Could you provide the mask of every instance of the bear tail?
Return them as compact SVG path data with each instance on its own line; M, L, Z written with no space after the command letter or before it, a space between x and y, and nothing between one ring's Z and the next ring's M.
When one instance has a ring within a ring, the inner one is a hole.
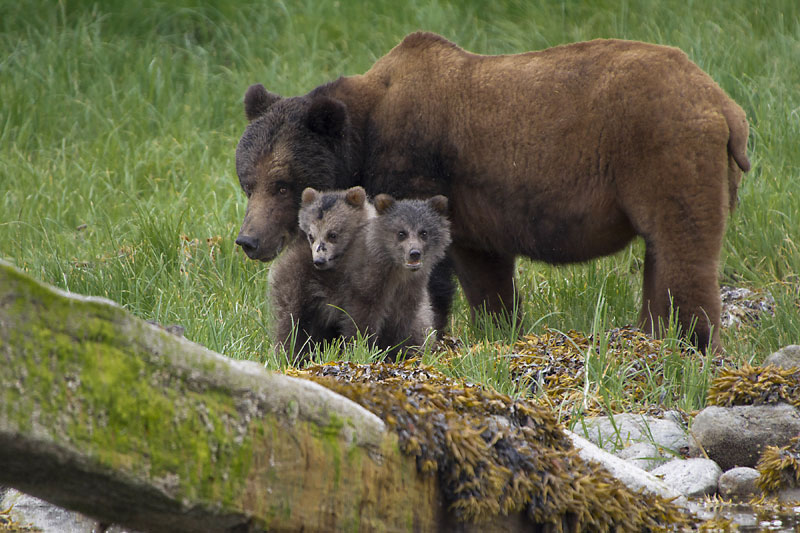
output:
M723 107L722 112L727 122L729 129L728 152L733 158L740 169L745 172L749 171L751 166L746 154L749 131L749 126L744 112L742 108L729 98Z
M742 172L748 172L751 166L746 154L749 126L744 111L732 99L727 99L723 107L722 111L729 128L729 137L727 147L729 158L728 178L729 198L729 208L732 213L738 202L738 190L742 176Z

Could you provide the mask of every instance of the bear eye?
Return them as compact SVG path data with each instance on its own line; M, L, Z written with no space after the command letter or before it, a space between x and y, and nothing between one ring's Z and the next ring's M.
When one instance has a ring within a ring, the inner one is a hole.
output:
M403 230L399 230L397 234L398 240L400 240L401 241L406 239L407 237L407 232Z
M421 230L419 233L419 236L424 240L427 238L428 234L429 233L425 230Z
M335 242L338 236L337 232L331 231L329 233L328 231L327 237L328 241L333 242Z
M314 239L313 235L309 233L307 236L309 241L309 242L313 244L314 240Z
M278 195L284 196L285 195L289 192L289 186L286 182L279 181L274 184L273 189L275 194Z

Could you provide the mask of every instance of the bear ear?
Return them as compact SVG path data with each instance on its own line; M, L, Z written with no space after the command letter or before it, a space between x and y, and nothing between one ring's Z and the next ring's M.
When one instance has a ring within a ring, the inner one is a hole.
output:
M244 96L244 106L246 118L251 122L262 115L276 102L281 99L279 96L266 90L262 84L254 84L248 88Z
M383 214L395 204L395 199L391 196L387 194L380 194L375 197L373 202L376 210L379 215Z
M351 188L346 191L345 198L346 203L354 207L362 207L366 200L366 193L362 186L357 186Z
M308 128L314 132L323 136L334 137L338 137L342 134L347 118L347 111L345 105L341 102L332 98L326 97L318 97L313 99L308 112L307 121Z
M448 198L442 195L438 195L428 199L427 203L437 212L441 215L446 216L448 215Z
M314 188L309 187L304 189L302 193L301 198L302 205L306 205L310 204L315 201L319 193Z

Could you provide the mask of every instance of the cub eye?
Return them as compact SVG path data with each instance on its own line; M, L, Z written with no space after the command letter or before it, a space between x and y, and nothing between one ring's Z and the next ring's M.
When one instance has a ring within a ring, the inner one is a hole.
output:
M284 186L280 187L279 186L278 192L280 195L284 195L288 192L288 188Z
M406 239L407 237L408 236L406 231L402 230L399 230L397 234L398 240L400 240L401 241Z
M427 238L428 234L429 233L425 230L421 230L419 233L420 239L421 237L424 241Z
M312 234L308 234L307 237L309 241L309 242L313 244L314 240L314 238Z
M327 233L327 240L331 242L335 242L338 236L337 232L331 231Z

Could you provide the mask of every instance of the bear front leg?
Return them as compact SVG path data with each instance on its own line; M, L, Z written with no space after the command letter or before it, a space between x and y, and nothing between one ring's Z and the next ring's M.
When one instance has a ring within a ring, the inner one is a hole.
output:
M519 296L514 285L514 275L515 257L511 255L505 255L463 247L453 244L450 249L449 254L453 261L454 269L471 309L473 319L477 310L485 309L490 314L509 317L515 309L519 315L520 305Z

